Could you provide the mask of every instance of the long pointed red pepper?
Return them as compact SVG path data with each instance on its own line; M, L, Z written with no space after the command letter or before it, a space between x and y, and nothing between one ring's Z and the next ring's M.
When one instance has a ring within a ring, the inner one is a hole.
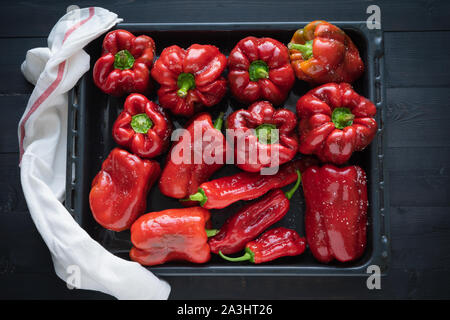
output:
M253 203L246 205L234 215L226 221L217 234L208 241L212 252L216 254L220 252L227 254L235 253L241 250L245 247L246 243L256 238L262 232L270 226L283 218L288 211L290 206L289 201L299 186L301 181L301 175L299 170L296 170L297 176L297 181L293 188L285 193L280 189L275 190Z
M209 179L212 174L222 167L226 161L226 153L228 146L227 142L221 131L223 123L223 113L220 114L213 125L211 117L208 113L202 113L197 116L187 125L186 130L181 136L179 140L173 145L162 173L159 182L159 186L161 193L169 197L180 199L186 198L191 194L196 192L198 188L201 184ZM223 140L222 149L219 147L214 147L214 154L215 158L221 157L222 162L205 163L203 155L200 163L193 162L195 150L195 130L199 130L203 135L207 130L212 140L202 139L201 149L205 154L214 142L214 145ZM172 151L180 145L187 145L186 149L190 151L189 158L191 159L190 163L177 163L172 157ZM183 202L184 206L190 202Z
M316 158L305 157L298 160L291 161L280 167L279 171L273 175L260 175L259 173L241 172L231 176L224 177L201 184L197 192L188 198L193 201L199 201L200 205L207 209L218 209L226 207L235 202L242 200L253 200L263 195L272 189L281 188L297 180L296 170L304 171L308 167L317 163Z
M282 227L280 227L268 231L254 241L249 242L246 244L244 256L234 258L225 256L220 250L219 255L224 259L232 262L249 261L256 264L267 262L286 256L296 256L301 254L305 251L306 245L305 238L300 237L296 231Z

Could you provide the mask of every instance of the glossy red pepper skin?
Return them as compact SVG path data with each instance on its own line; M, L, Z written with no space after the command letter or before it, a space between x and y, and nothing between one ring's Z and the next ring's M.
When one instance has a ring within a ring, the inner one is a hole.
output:
M292 161L281 166L276 174L272 175L261 175L257 173L241 172L234 175L225 177L202 183L199 188L199 193L204 195L204 201L199 202L205 209L219 209L224 208L240 200L253 200L263 195L273 189L281 188L297 180L297 176L296 169L302 172L308 167L318 162L313 158L305 157L301 159Z
M333 83L329 83L313 89L299 99L297 103L297 114L300 120L298 128L300 139L299 151L304 154L315 154L323 162L342 164L348 161L354 151L361 151L372 141L376 134L377 130L377 124L374 118L376 114L376 108L374 104L366 98L359 95L354 91L350 84L344 83L339 84ZM337 128L332 116L336 109L346 109L351 112L353 118L351 124L341 129Z
M162 107L169 109L174 114L190 117L196 112L204 106L209 107L217 104L224 96L227 90L227 84L226 79L221 76L226 66L226 56L221 53L217 47L210 45L205 45L193 44L186 50L175 45L164 49L155 64L151 72L152 77L161 85L158 91L159 102ZM181 74L191 74L195 82L195 86L190 88L183 97L178 94L180 88L178 85L179 78Z
M169 261L181 260L196 263L204 263L210 260L210 249L207 242L208 238L205 229L209 221L210 215L209 211L200 207L191 207L193 208L173 209L148 213L140 217L131 227L131 240L134 246L129 253L132 260L148 266L162 264Z
M281 165L293 159L298 150L298 142L295 130L297 123L296 115L291 111L287 109L275 109L269 101L261 101L253 104L247 110L243 109L236 111L229 116L227 120L227 129L232 129L240 133L235 139L235 163L242 170L250 172L258 172L263 168L270 167L272 158L276 159L275 166ZM261 142L256 133L255 129L270 124L274 129L278 129L278 141L271 143L264 141ZM240 136L244 143L238 143ZM254 156L256 151L256 158Z
M102 164L101 169L92 182L92 187L89 196L89 201L91 210L96 221L105 228L115 231L121 231L129 228L138 217L145 212L146 208L147 193L159 176L160 172L160 168L158 163L154 161L140 159L139 157L119 148L114 148Z
M120 145L125 147L140 157L145 158L153 158L163 153L169 146L172 129L172 125L168 117L162 108L155 103L149 100L144 96L140 94L131 94L126 99L123 110L114 123L112 133L114 140ZM145 114L151 122L151 126L146 133L136 132L132 126L133 117L137 115L142 115Z
M282 227L279 227L265 232L264 234L254 241L249 242L246 246L246 251L249 251L253 253L253 262L256 264L272 261L282 257L300 255L305 251L306 245L305 238L299 236L298 233L293 230Z
M209 244L212 252L218 254L220 250L223 254L231 254L242 250L249 241L253 240L262 232L270 226L283 218L289 209L289 201L281 189L276 189L267 194L262 198L253 203L248 204L242 208L234 215L228 219L220 229L219 233L213 237L209 239Z
M359 78L364 72L364 65L360 56L357 48L352 41L340 28L325 21L313 21L307 25L304 29L300 29L295 32L289 45L290 58L292 66L298 79L306 81L313 84L322 84L330 82L352 82ZM292 44L306 45L307 41L312 41L312 56L306 56L299 50L292 48Z
M321 167L314 166L307 169L302 175L303 188L306 204L305 227L307 242L315 258L321 262L327 263L335 259L342 262L356 260L363 254L366 246L366 230L368 201L367 196L366 174L359 166L352 166L340 168L328 164Z
M226 162L226 156L228 148L228 144L221 131L215 128L210 115L207 113L201 113L193 118L186 126L186 130L181 136L178 141L174 143L169 154L159 182L159 188L162 194L177 199L183 199L196 192L200 184L208 180L212 174L222 167ZM202 139L202 145L195 145L195 129L199 133L207 135L212 140L206 139ZM190 163L180 163L172 157L183 158L185 149L189 151L189 155ZM195 161L195 152L200 146L203 151L201 161ZM221 159L221 161L215 161L209 164L204 161L205 154L210 155L215 159ZM178 151L176 147L185 145ZM185 205L189 203L183 202Z
M286 99L295 81L294 72L290 64L288 48L278 41L270 38L247 37L239 41L228 57L228 78L230 89L235 98L242 102L248 104L260 100L267 100L276 105L282 104ZM262 77L253 82L249 70L253 61L263 61L266 71Z
M155 44L152 38L145 35L141 35L136 37L131 33L125 30L115 30L107 33L103 41L103 46L102 55L96 62L93 69L93 75L94 83L104 92L110 95L117 96L121 96L128 93L141 93L145 94L150 92L152 87L150 79L150 69L152 68L155 51ZM134 58L134 63L132 68L122 70L114 67L115 55L122 50L127 50Z

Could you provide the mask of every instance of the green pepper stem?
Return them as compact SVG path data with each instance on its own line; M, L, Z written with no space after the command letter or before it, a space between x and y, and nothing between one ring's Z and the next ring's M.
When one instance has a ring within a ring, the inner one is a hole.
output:
M114 68L117 69L123 70L127 69L131 69L133 67L135 60L132 54L127 50L121 50L115 54L114 61Z
M177 95L182 98L186 97L189 90L190 90L196 87L194 75L190 73L182 73L178 76L177 83L179 90L177 91Z
M211 237L215 236L220 230L218 229L205 229L206 233L208 238Z
M337 129L343 129L348 126L351 126L355 117L348 108L337 108L333 110L332 115L332 121Z
M190 195L189 198L190 201L199 201L201 206L203 206L206 202L208 199L203 189L199 188L197 193ZM187 201L189 200L187 199L186 199Z
M255 82L261 79L269 78L269 68L266 62L265 62L261 60L256 60L251 63L248 72L249 70L249 76L251 81Z
M297 190L300 185L301 181L301 174L299 170L296 170L297 176L297 180L295 184L290 190L285 193L286 198L289 200L291 199L293 195Z
M223 123L223 120L224 112L220 112L219 116L218 117L215 121L213 127L214 125L214 128L220 131L221 131Z
M265 144L272 144L276 143L279 139L278 135L274 135L275 130L277 129L275 125L271 124L262 124L255 128L255 133L258 140L259 141Z
M246 248L244 255L243 255L239 257L232 258L225 255L220 251L219 250L219 255L224 259L228 261L234 262L247 261L254 262L254 255L252 251L250 249Z
M141 133L146 134L148 131L153 125L153 123L147 114L143 113L141 114L137 114L133 116L132 115L131 125L132 129L137 133Z
M301 45L303 44L289 43L288 45L288 49L292 49L300 51L304 60L306 60L310 59L313 55L313 40L308 40L310 41L306 41L305 44Z

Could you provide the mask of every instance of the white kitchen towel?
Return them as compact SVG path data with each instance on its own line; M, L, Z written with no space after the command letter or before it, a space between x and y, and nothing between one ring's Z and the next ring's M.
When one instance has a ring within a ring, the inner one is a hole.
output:
M21 158L21 182L30 213L35 224L51 253L56 274L70 285L77 288L101 291L120 299L167 299L170 293L170 286L137 263L125 260L111 254L95 241L77 224L61 202L65 193L66 165L68 91L74 86L82 75L89 70L90 56L82 49L92 40L100 36L122 20L115 14L101 7L71 10L59 20L52 30L48 38L48 48L36 48L28 51L25 61L22 65L22 71L27 80L35 85L26 109L19 124L19 138Z

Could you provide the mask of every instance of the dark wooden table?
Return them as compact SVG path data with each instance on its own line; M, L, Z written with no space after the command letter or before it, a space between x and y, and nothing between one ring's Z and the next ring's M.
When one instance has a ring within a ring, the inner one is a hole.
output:
M270 299L323 298L450 298L450 141L449 137L450 109L450 18L450 1L384 1L378 0L384 37L387 97L387 149L386 159L390 197L391 263L387 277L382 278L382 290L367 290L365 278L306 277L302 278L264 277L188 277L166 278L172 286L171 298L183 299L200 298ZM55 275L49 253L30 217L21 187L18 162L17 126L33 87L24 80L19 68L28 49L46 45L46 38L52 27L73 1L21 1L19 5L14 1L2 1L0 15L0 41L2 52L0 62L0 191L0 298L88 299L109 297L101 293L78 290L68 290L64 282ZM312 1L207 1L196 0L184 1L121 1L96 3L114 12L128 22L303 21L308 21L320 18L333 21L361 21L368 17L366 9L373 1ZM79 7L92 6L94 1L78 1Z

